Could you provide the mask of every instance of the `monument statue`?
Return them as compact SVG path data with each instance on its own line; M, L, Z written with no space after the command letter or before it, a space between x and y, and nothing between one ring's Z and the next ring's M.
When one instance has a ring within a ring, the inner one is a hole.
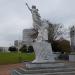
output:
M49 26L46 20L42 21L41 18L40 14L38 13L38 9L36 9L36 6L32 6L32 9L29 7L27 3L26 4L28 8L31 12L33 20L33 23L34 29L38 30L38 34L39 32L37 39L37 41L48 40L48 31L47 30Z
M38 34L37 39L36 37L34 44L33 42L33 46L36 58L35 59L33 62L33 63L37 62L35 63L39 62L37 63L44 62L53 62L54 60L53 54L52 51L51 44L47 42L48 40L48 26L49 28L48 21L46 20L41 20L41 17L39 13L38 14L38 9L36 9L36 6L32 6L32 8L29 7L27 3L26 4L28 8L31 12L33 20L33 23L34 29L38 30Z
M38 14L38 9L35 8L37 7L33 5L32 8L29 7L27 3L26 4L32 15L33 20L33 24L34 28L38 30L39 28L40 25L41 27L41 18L39 12Z
M71 47L72 51L74 51L75 53L75 27L73 25L70 30L70 35L71 43Z
M65 63L59 62L55 62L54 56L52 52L51 44L47 42L48 38L48 29L47 31L49 24L48 26L48 22L45 20L41 20L41 18L38 12L38 9L36 9L36 6L32 6L32 10L31 7L30 9L27 3L26 4L28 8L31 12L33 20L33 25L36 30L38 30L38 35L36 39L35 38L35 42L32 42L33 48L34 48L35 56L35 60L31 62L23 62L25 63L25 67L21 68L18 69L18 67L16 70L12 70L11 75L58 75L56 74L60 75L64 75L62 74L67 75L65 74L69 75L68 74L70 75L71 74L75 73L73 70L73 73L72 73L72 69L71 68L71 72L68 68L66 64L66 68L64 64ZM63 66L63 70L62 68Z

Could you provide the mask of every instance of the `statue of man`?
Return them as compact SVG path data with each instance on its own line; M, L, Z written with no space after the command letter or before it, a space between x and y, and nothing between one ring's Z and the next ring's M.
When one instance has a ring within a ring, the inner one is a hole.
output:
M32 9L29 7L27 3L26 4L27 6L30 11L31 11L33 20L33 25L36 30L38 30L40 28L41 24L41 18L39 12L38 14L38 9L36 9L36 6L32 6Z
M52 57L52 51L51 44L50 44L46 42L48 39L48 29L49 25L47 21L45 20L42 21L40 16L38 12L38 9L36 9L36 6L32 6L32 8L29 8L28 4L26 4L28 8L31 12L33 20L33 23L34 29L38 31L38 35L36 39L35 38L36 42L33 43L34 51L36 56L34 62L33 60L33 64L35 62L48 62L52 61L53 62L54 61L54 57Z
M33 25L35 30L38 30L38 35L36 39L36 41L40 42L40 41L44 40L48 40L48 32L47 27L48 29L48 24L46 20L42 21L39 13L38 14L38 9L36 9L36 6L32 6L32 10L31 7L30 9L27 3L26 4L27 6L30 11L31 11L33 20Z
M75 51L75 27L73 25L70 30L70 32L71 44L72 51Z

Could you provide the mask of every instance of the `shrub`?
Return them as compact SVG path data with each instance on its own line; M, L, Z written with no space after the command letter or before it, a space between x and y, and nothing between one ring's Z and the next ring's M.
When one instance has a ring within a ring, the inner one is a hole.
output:
M15 46L11 46L11 48L10 46L8 50L11 52L19 51L18 50Z
M28 53L30 53L34 52L33 46L29 46L28 49Z
M70 47L70 42L67 40L64 39L60 40L61 39L54 41L52 44L52 48L54 52L58 52L65 53L63 52L68 53L69 53L71 48Z
M27 53L27 47L28 46L24 45L19 49L19 51Z

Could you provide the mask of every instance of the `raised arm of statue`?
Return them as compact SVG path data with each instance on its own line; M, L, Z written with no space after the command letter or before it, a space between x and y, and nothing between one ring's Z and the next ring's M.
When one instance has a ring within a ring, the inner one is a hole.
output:
M26 2L26 5L31 12L32 14L32 8L31 10L29 6Z

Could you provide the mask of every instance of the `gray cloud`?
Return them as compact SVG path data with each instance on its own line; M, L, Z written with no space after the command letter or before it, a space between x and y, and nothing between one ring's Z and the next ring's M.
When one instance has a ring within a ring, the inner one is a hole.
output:
M0 0L0 46L8 46L13 43L14 40L18 39L22 39L22 30L25 28L29 28L33 27L32 24L32 17L30 12L27 8L25 4L25 1L29 4L30 8L32 5L36 5L39 10L40 15L41 13L42 18L44 18L49 19L51 22L56 23L60 23L64 24L65 27L69 27L71 23L72 24L75 24L75 0L4 0Z

